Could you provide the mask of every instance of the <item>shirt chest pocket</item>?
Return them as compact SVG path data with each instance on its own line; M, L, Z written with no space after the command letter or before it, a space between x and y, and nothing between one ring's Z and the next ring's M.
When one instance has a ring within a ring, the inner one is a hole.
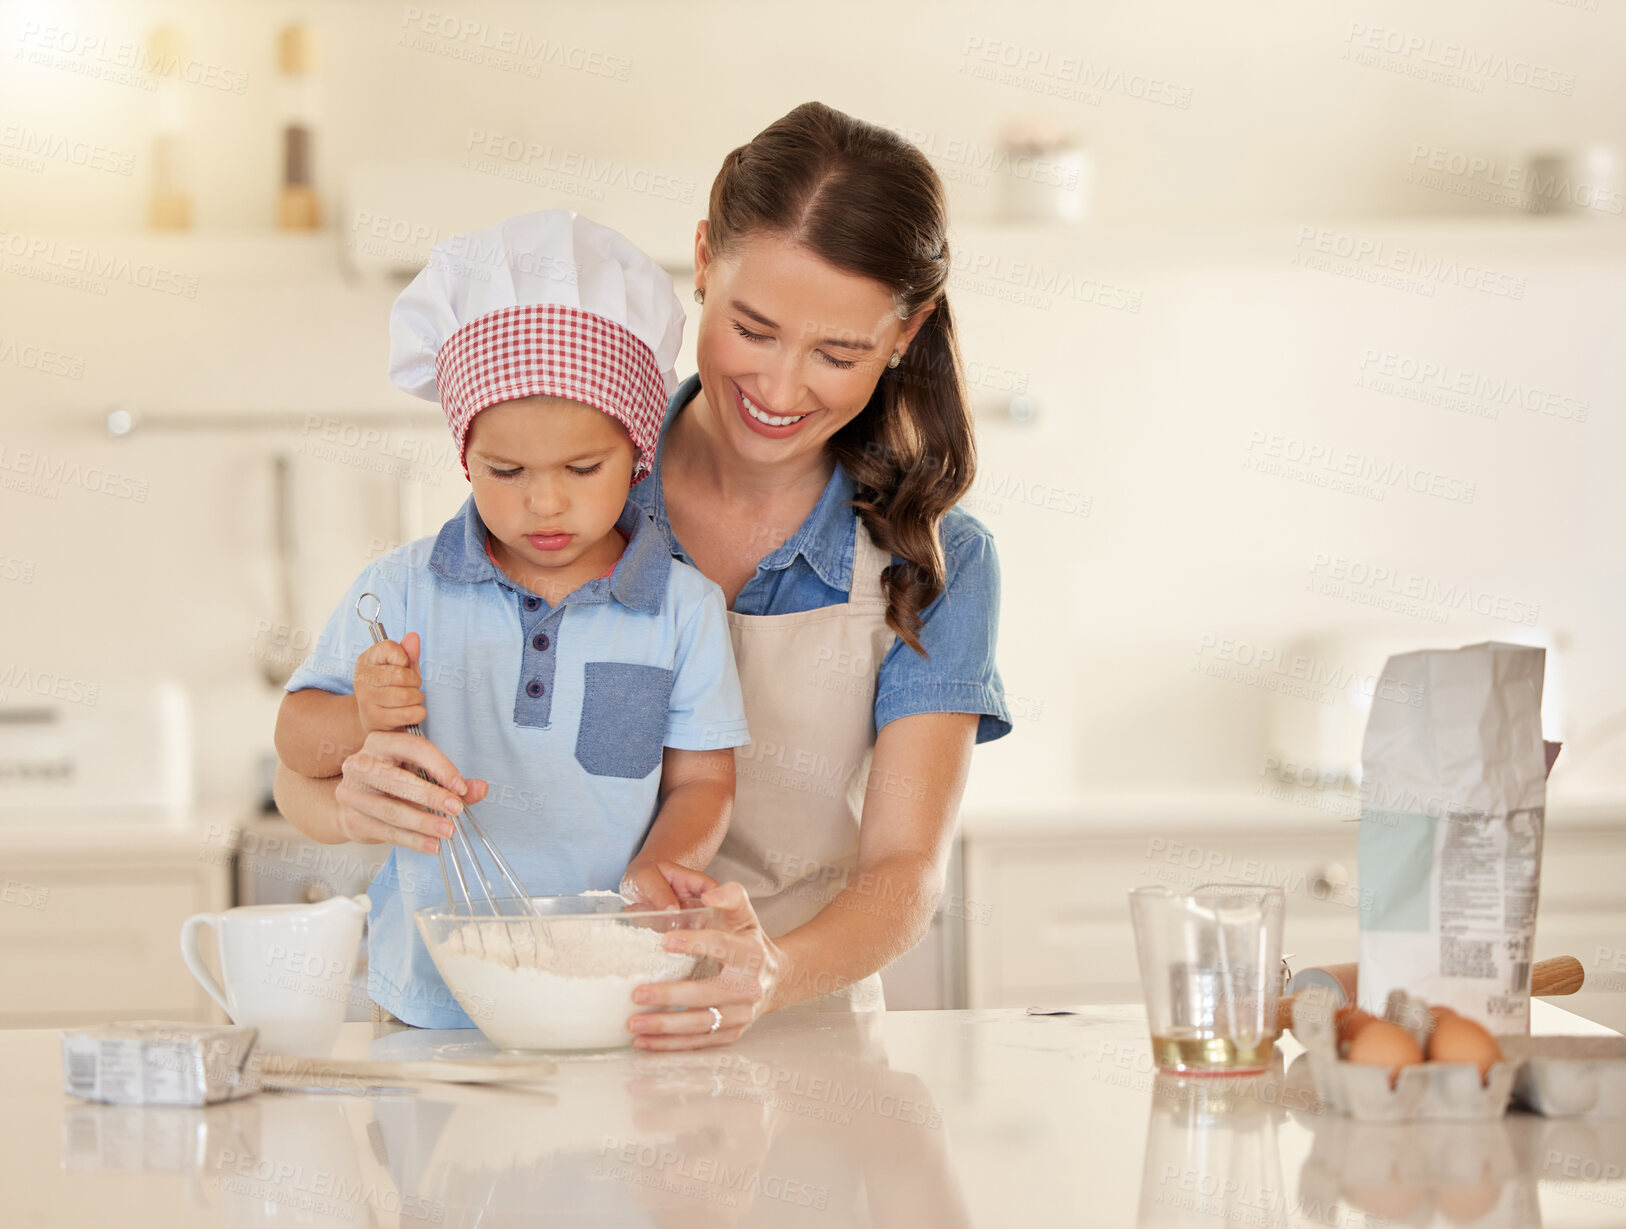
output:
M645 665L613 662L587 662L585 668L583 705L575 751L576 759L585 771L596 776L642 779L660 765L674 679L673 670Z

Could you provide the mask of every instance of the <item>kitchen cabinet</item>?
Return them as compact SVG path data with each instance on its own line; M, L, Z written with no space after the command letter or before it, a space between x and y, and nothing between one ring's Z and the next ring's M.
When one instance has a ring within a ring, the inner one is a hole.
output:
M967 897L980 908L967 910L968 993L971 1007L1138 1001L1140 984L1126 897L1132 888L1163 885L1179 892L1213 880L1283 887L1287 900L1284 948L1295 966L1354 959L1357 935L1354 825L1295 839L1289 850L1273 834L1179 832L1151 835L973 837L966 842Z
M146 1017L224 1022L224 1017L187 970L179 955L178 936L182 922L192 914L231 906L230 849L223 827L174 829L63 823L47 829L0 829L0 987L0 1028L59 1026Z
M964 835L965 898L964 918L968 1003L971 1008L1139 1001L1139 977L1126 897L1131 888L1161 884L1178 891L1216 880L1282 887L1287 898L1283 948L1293 968L1354 960L1358 955L1357 823L1310 814L1304 806L1251 795L1225 796L1198 805L1196 800L1135 797L1001 808L984 803L967 814ZM1546 830L1535 957L1574 954L1586 968L1588 986L1563 1002L1567 1009L1615 1028L1626 1027L1626 851L1626 828L1605 808L1577 816L1554 809Z

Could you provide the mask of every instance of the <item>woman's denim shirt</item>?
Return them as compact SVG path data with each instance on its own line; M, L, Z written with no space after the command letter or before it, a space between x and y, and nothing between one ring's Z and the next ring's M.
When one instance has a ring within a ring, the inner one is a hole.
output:
M946 565L945 590L921 612L920 639L929 656L921 656L900 639L895 641L879 668L874 715L877 732L894 719L920 713L967 713L979 715L977 742L990 741L1011 732L1011 720L995 658L1000 592L999 559L989 529L968 513L955 507L944 518L939 528ZM776 615L802 612L847 602L851 585L856 514L850 504L856 490L852 477L838 464L815 507L794 535L760 561L731 608L745 615ZM693 565L671 530L661 482L665 431L700 388L698 374L682 382L670 401L652 473L631 489L631 500L645 509L671 546L674 557Z

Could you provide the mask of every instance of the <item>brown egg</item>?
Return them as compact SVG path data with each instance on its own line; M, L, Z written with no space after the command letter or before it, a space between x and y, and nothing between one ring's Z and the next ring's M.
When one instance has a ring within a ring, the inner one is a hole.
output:
M1443 1018L1456 1016L1455 1010L1443 1005L1436 1005L1428 1009L1433 1028L1437 1028Z
M1430 1038L1428 1056L1431 1061L1446 1063L1470 1063L1478 1067L1483 1082L1491 1067L1502 1059L1500 1048L1493 1036L1476 1022L1454 1014L1439 1019Z
M1377 1017L1354 1006L1347 1006L1335 1012L1334 1019L1337 1040L1341 1044L1348 1045L1368 1025Z
M1383 1020L1373 1019L1364 1026L1350 1044L1347 1057L1353 1063L1388 1068L1390 1086L1395 1087L1401 1067L1422 1063L1423 1059L1421 1048L1411 1034L1400 1026Z

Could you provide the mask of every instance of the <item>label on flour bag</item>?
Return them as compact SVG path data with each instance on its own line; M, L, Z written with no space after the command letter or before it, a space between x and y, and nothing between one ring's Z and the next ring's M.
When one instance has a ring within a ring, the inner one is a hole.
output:
M1528 1026L1530 969L1538 900L1547 762L1540 721L1544 649L1490 642L1457 650L1409 653L1389 659L1375 697L1363 747L1363 800L1359 838L1360 944L1359 999L1363 1009L1381 1014L1389 992L1398 988L1477 1020L1494 1033L1526 1033ZM1422 704L1386 703L1384 695L1421 694Z
M1502 1019L1519 1022L1519 1033L1528 1014L1529 976L1534 931L1542 826L1541 813L1523 812L1503 818L1455 817L1442 824L1438 859L1439 977L1453 985L1452 1005L1461 1000L1468 1013L1486 1022Z

